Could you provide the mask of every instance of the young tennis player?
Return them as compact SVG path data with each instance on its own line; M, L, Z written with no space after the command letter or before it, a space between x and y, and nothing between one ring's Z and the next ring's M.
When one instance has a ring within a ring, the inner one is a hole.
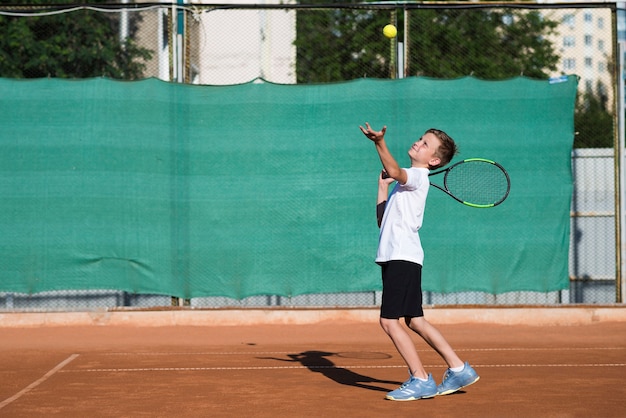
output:
M424 256L418 232L422 224L426 200L430 184L428 178L429 170L441 167L448 164L457 151L456 143L444 131L428 129L423 136L408 149L411 168L401 168L388 149L384 139L386 125L379 131L373 130L367 122L364 127L359 127L365 136L374 143L384 169L379 177L377 212L380 229L379 243L376 261L381 267L383 287L380 321L381 326L390 338L409 368L410 378L397 389L388 393L386 399L398 401L409 401L453 393L476 382L479 377L469 363L462 361L439 331L425 319L422 307L421 273ZM409 328L426 341L444 360L448 366L441 384L437 386L431 374L426 373L409 333L400 322L401 317ZM388 187L393 181L397 182L389 196Z

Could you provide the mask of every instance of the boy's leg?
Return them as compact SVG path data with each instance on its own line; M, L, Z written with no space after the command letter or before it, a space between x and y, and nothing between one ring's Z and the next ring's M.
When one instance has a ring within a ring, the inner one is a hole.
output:
M437 395L443 395L453 393L478 381L479 377L473 368L467 362L463 363L443 336L437 329L422 317L416 317L406 321L410 328L421 336L433 349L439 353L449 366L444 375L442 383L437 388ZM460 369L457 371L452 369Z
M460 367L464 364L438 329L431 324L423 317L415 317L413 318L407 318L406 322L410 329L411 329L419 335L441 356L450 368Z
M389 335L396 348L405 361L409 369L410 378L397 389L387 393L386 398L395 401L408 401L435 397L438 393L437 386L431 374L426 374L413 342L410 336L401 324L399 319L389 319L380 317L380 323L385 332Z
M410 378L397 389L388 393L385 398L396 401L407 401L433 397L437 395L437 386L432 376L426 373L410 335L401 323L400 318L406 316L423 316L421 305L421 265L404 261L391 261L381 265L382 269L383 290L380 323L383 329L391 339L397 350L404 360L409 369ZM407 304L407 300L412 302Z
M415 347L414 343L409 335L401 324L399 319L389 319L380 317L380 324L383 329L391 339L397 350L408 366L410 374L421 379L427 379L428 375L425 370Z

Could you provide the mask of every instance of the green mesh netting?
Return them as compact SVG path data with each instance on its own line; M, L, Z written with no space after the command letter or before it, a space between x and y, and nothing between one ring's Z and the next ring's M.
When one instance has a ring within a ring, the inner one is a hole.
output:
M2 149L0 156L0 291L35 293L48 290L109 289L183 297L224 296L238 299L257 294L295 295L309 293L349 292L381 289L378 268L373 262L377 243L375 201L380 163L372 144L359 132L358 125L369 122L376 128L388 125L387 141L401 165L408 164L407 149L428 127L443 129L459 142L461 158L482 157L496 160L508 168L513 186L508 200L494 209L474 209L463 206L432 187L421 234L425 250L424 289L439 292L478 291L497 293L520 290L551 291L568 287L569 206L572 189L570 165L576 80L572 75L559 84L520 78L495 83L468 78L447 81L416 78L397 80L365 80L325 85L278 85L259 83L231 86L195 86L170 84L155 80L123 82L100 79L73 81L51 79L24 81L0 79L0 138Z

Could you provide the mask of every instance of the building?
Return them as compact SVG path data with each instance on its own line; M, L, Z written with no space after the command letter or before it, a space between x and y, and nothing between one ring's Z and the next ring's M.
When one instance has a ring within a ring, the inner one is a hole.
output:
M556 50L561 57L558 70L552 75L577 74L580 78L581 91L593 93L612 104L615 81L613 76L612 69L615 64L615 58L613 53L614 37L612 25L611 8L601 8L545 9L544 17L560 22L553 40Z

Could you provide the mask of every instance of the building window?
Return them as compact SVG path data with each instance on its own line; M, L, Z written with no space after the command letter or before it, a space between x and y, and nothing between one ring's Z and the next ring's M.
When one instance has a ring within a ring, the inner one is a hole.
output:
M586 57L584 60L586 69L587 68L592 68L593 64L592 63L592 58L590 57Z
M599 29L603 29L604 27L604 18L600 17L597 20L597 26Z
M598 50L600 51L604 51L605 47L604 41L603 40L599 40L598 43Z
M605 62L602 61L598 63L598 72L600 72L601 73L606 71L606 67Z
M575 24L575 16L572 14L567 14L563 16L562 21L563 24L570 27L571 28L573 28Z
M584 42L585 46L591 46L592 44L592 35L585 35L584 38Z
M575 45L575 37L573 36L565 36L563 39L563 47L567 48L570 47L574 47Z
M588 13L584 13L584 21L587 22L592 22L593 18L592 14L587 12Z
M563 66L564 70L575 70L575 59L573 58L565 58L563 62Z

